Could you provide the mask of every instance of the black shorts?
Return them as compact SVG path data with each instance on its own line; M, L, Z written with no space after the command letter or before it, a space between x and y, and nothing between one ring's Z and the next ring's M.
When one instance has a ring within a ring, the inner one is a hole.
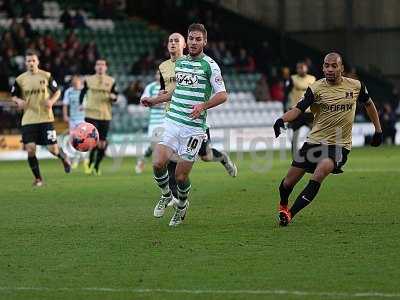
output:
M38 145L52 145L57 143L57 136L52 123L39 123L35 124L30 124L21 126L22 140L22 144L34 143Z
M85 118L85 122L86 122L90 123L96 127L99 133L99 140L104 141L106 141L109 129L110 123L110 121L106 120L100 120L89 118Z
M314 117L313 113L309 112L304 112L306 113L303 113L297 118L293 121L289 123L289 128L291 128L295 131L299 129L303 126L306 126L311 127L314 119Z
M312 144L306 142L302 147L297 153L291 165L305 170L309 173L313 173L315 170L318 163L322 160L326 158L331 158L335 165L335 169L330 173L336 174L343 173L342 167L343 167L347 160L347 157L350 151L341 146L336 145L332 145Z
M207 148L210 142L210 133L209 128L206 129L207 139L203 141L199 151L198 154L200 156L206 156L207 154Z

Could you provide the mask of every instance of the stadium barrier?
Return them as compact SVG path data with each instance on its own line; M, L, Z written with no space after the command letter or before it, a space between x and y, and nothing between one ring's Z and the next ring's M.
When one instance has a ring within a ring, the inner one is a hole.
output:
M274 138L273 128L269 127L253 127L251 128L237 128L211 129L211 142L213 147L229 152L252 152L268 150L286 150L291 148L291 130L283 131L282 135L277 139ZM114 158L119 157L142 155L149 145L149 141L145 135L141 133L139 134L111 134L109 141L110 143L107 150L107 156ZM26 159L26 154L23 150L20 142L21 138L19 135L0 135L0 160L22 160ZM359 147L364 146L366 137L374 133L374 129L372 123L355 123L353 127L353 147ZM68 134L58 136L59 142L68 154L72 154L75 150L70 146ZM43 147L38 147L37 157L41 159L54 157ZM303 143L308 132L308 128L304 127L300 129L299 144ZM400 121L396 125L397 132L396 137L396 145L400 145Z

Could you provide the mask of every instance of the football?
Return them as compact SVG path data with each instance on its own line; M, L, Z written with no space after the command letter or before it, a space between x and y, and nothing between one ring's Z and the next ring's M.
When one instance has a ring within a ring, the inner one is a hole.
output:
M97 128L93 125L84 121L74 128L70 135L70 142L74 149L81 152L86 152L94 148L97 144L99 140L99 136Z

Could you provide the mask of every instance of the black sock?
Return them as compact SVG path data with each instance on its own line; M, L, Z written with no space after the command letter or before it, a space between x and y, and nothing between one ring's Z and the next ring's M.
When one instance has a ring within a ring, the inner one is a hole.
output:
M280 197L280 205L288 205L288 200L291 193L293 189L294 188L289 188L284 186L284 180L283 178L279 187Z
M147 158L151 156L153 151L152 147L148 147L146 151L145 152L144 157Z
M163 196L166 197L170 197L171 195L171 191L169 187L169 176L167 168L159 169L157 169L153 167L154 178L161 191Z
M310 180L308 184L304 189L298 196L290 210L291 214L292 217L309 204L310 204L317 194L321 184L319 182L312 180Z
M218 161L222 163L224 165L226 164L226 160L225 162L224 157L222 153L214 148L212 148L213 157L212 161Z
M66 155L62 148L59 148L59 154L57 156L60 160L64 161L66 157Z
M191 184L189 178L186 181L177 183L178 201L178 208L182 209L186 206L188 195L190 191L191 187Z
M176 162L172 161L170 161L167 166L168 167L169 181L169 186L171 191L175 198L176 197L177 199L177 185L175 177L175 172L177 164Z
M89 160L89 167L91 167L91 166L95 160L96 154L98 149L97 147L95 148L90 151Z
M97 150L97 154L95 163L94 167L97 171L99 168L100 162L101 162L105 155L105 149L100 149L100 148Z
M36 156L29 157L28 155L28 162L31 169L36 179L41 179L40 171L39 166L39 164Z

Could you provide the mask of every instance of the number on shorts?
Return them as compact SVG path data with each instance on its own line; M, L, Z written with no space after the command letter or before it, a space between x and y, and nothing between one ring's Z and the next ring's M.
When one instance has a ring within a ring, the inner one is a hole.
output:
M55 140L56 142L56 131L54 130L48 130L47 133L47 139L54 142Z
M187 148L190 149L196 149L196 148L198 144L199 143L198 138L194 137L190 137L189 142L188 140Z

